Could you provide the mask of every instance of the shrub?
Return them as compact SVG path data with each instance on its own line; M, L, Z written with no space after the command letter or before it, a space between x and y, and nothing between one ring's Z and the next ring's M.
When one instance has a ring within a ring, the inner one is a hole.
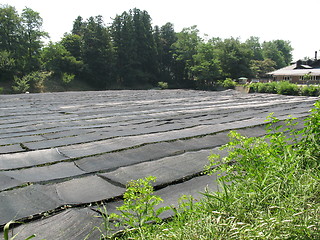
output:
M306 96L319 96L320 94L320 87L317 87L312 85L310 86L306 86L302 87L301 91L301 95Z
M258 91L258 83L250 83L248 87L249 89L249 93L257 93Z
M290 83L287 81L282 81L277 83L276 89L278 94L287 95L298 95L299 93L299 87L295 84Z
M74 80L75 76L74 74L63 73L62 76L62 80L64 84L68 84L72 81Z
M231 78L228 78L224 80L221 85L225 88L230 89L234 89L236 85L236 81L235 83Z
M168 83L166 82L158 82L158 87L161 89L168 89Z
M257 89L259 93L267 93L267 89L266 84L262 83L257 83Z
M1 86L0 89L0 95L3 91L3 88Z
M269 93L273 93L273 94L277 93L277 92L276 88L277 84L276 82L272 82L268 83L265 83L266 87L266 92Z
M261 93L275 93L285 95L299 95L299 87L295 84L290 83L287 81L283 81L281 82L259 83L251 83L249 86L249 91L250 93L254 92Z
M44 90L44 82L50 74L51 73L47 72L35 71L36 72L29 73L29 74L22 77L23 78L14 77L14 84L12 87L15 93L23 93L29 90L29 89L33 92L43 92Z
M154 222L160 222L161 218L158 216L163 212L170 209L169 207L161 207L156 210L155 211L155 207L160 204L163 200L158 196L153 194L154 192L151 182L155 182L156 177L150 176L143 179L133 180L128 183L126 191L124 194L124 201L123 205L116 208L122 213L120 214L111 213L110 218L118 219L119 223L118 226L122 226L126 228L130 227L134 229L138 229L141 235L143 235L143 228L147 223Z
M29 79L25 76L21 78L20 78L16 76L14 76L14 85L12 87L14 92L19 93L23 93L27 92L27 91L30 87L29 81L31 80Z
M233 238L238 239L320 239L319 229L320 205L319 199L320 187L320 156L319 152L320 142L320 102L317 102L311 116L306 119L305 127L301 132L294 129L295 119L288 119L285 128L279 124L279 120L271 115L267 130L268 135L264 137L245 137L236 132L231 132L229 136L231 141L221 149L228 149L228 156L221 159L218 155L211 155L211 163L208 169L215 167L212 171L225 173L220 179L223 191L212 193L206 193L209 211L214 212L220 223L224 224L224 230L220 230L217 235L225 239ZM215 226L219 231L219 223Z

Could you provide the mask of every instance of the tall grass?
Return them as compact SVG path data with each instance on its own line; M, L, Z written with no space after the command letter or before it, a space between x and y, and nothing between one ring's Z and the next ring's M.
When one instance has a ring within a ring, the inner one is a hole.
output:
M288 120L285 126L279 126L278 120L270 114L266 137L255 137L247 138L236 132L230 132L230 142L221 148L229 150L229 155L223 158L217 155L210 156L210 163L207 167L209 173L216 172L225 173L218 178L222 190L218 192L205 192L203 200L196 203L192 201L181 201L179 208L175 209L176 215L169 221L158 224L145 225L139 233L132 231L124 235L120 239L305 239L320 239L320 102L317 102L310 117L306 120L304 129L300 131L294 130L295 119Z

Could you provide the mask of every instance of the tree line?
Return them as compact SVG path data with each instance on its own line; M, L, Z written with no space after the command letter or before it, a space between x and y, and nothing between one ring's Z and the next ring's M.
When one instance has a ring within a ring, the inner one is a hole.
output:
M38 13L29 8L25 8L20 15L13 6L3 5L0 8L0 82L10 82L16 91L24 91L28 89L35 91L41 91L44 79L49 77L66 85L75 79L86 83L98 90L108 89L139 88L149 88L157 86L158 82L166 82L170 88L210 88L219 80L228 78L235 79L240 77L257 78L264 77L265 73L288 65L292 60L292 48L289 41L281 40L265 41L261 43L259 37L251 37L243 42L238 38L232 38L222 39L217 37L207 40L201 37L196 26L185 28L179 32L175 32L173 23L169 22L162 26L152 26L152 20L148 12L135 8L114 17L112 23L106 26L101 15L85 19L80 16L74 20L72 29L62 37L60 41L44 44L43 40L50 35L42 30L43 20Z

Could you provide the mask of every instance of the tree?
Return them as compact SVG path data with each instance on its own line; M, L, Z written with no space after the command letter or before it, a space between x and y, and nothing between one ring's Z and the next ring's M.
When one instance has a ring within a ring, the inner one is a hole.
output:
M160 28L156 26L154 30L154 37L157 50L157 54L158 58L157 58L159 66L159 81L168 82L170 86L174 84L173 71L174 64L173 49L173 45L177 40L177 36L172 23L168 22Z
M270 59L267 59L263 60L252 60L250 63L250 68L252 72L254 78L264 78L268 72L271 72L275 70L276 63Z
M246 45L248 49L252 51L252 60L264 60L263 57L262 52L262 48L258 37L251 36L250 38L245 41L245 45Z
M212 86L215 82L221 78L221 72L220 63L216 55L216 50L211 42L207 42L209 43L201 43L198 45L197 54L193 55L194 62L194 66L191 67L194 76L197 83L197 86L201 88L206 88Z
M86 24L83 20L84 19L80 16L78 16L75 20L73 24L73 28L71 32L73 35L77 35L81 36L83 35Z
M291 45L290 41L280 40L276 40L274 41L277 46L278 49L281 53L284 59L286 66L290 64L292 60L292 53L293 49Z
M22 18L23 30L24 48L26 52L26 70L28 73L32 71L40 69L40 59L39 54L40 50L43 45L41 39L44 37L49 37L48 33L41 30L42 25L43 21L38 12L36 12L29 8L24 8L21 16Z
M173 45L173 55L175 62L174 67L175 81L178 87L194 87L194 78L192 68L194 65L194 60L193 56L197 53L197 48L198 44L202 41L198 34L200 33L196 25L188 28L184 28L182 31L177 34L177 41Z
M6 5L1 5L0 12L0 48L1 50L5 50L11 52L15 54L18 52L18 45L21 39L21 32L22 30L21 19L14 7Z
M60 42L65 48L66 50L70 52L72 56L73 56L78 60L82 60L82 38L80 35L74 34L65 34L61 41Z
M111 28L111 35L113 40L113 44L115 51L115 61L116 79L118 85L132 85L132 80L130 76L130 71L131 73L136 57L136 53L133 38L133 33L132 18L131 14L124 11L121 15L117 15L114 19Z
M217 48L218 58L221 64L223 78L230 78L235 79L241 77L251 76L250 64L250 60L252 59L253 54L251 50L243 43L241 43L239 39L231 38L220 41L216 41L215 47Z
M151 25L151 18L147 12L135 8L116 16L113 21L111 28L111 32L115 50L116 60L116 72L118 84L128 87L147 85L151 85L155 86L158 74L157 59L157 55L152 26Z
M84 65L84 72L86 80L98 89L105 89L113 85L112 77L113 63L113 48L111 42L110 35L108 30L105 26L101 15L94 17L90 17L87 21L86 26L83 31L82 44L82 57Z
M1 57L4 62L2 64L2 68L3 72L0 74L9 78L9 80L13 80L13 75L18 72L22 70L21 64L19 64L21 61L21 53L23 50L20 43L22 38L21 37L22 27L21 23L21 19L16 11L14 7L6 5L1 5L0 10L0 49L2 57ZM9 59L15 59L13 61Z
M262 45L262 51L264 59L270 59L276 63L276 64L275 68L278 69L286 66L290 64L292 60L292 52L293 48L291 46L289 41L279 40L273 40L275 41L264 42Z
M0 80L6 80L11 78L12 70L13 69L15 65L15 61L13 57L12 57L10 52L6 50L2 50L1 52L0 50Z
M55 43L49 42L48 46L44 47L41 53L41 56L44 67L47 71L49 71L53 72L56 76L61 77L62 77L63 73L68 73L72 74L75 73L82 67L83 63L79 61L68 51L66 49L61 43Z

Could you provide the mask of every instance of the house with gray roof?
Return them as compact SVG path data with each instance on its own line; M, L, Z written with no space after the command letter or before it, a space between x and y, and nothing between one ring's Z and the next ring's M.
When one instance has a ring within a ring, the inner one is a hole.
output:
M316 59L303 60L299 60L295 63L292 64L288 66L268 73L268 75L272 76L274 81L289 81L294 83L305 84L305 83L312 84L319 84L320 82L320 59L317 59L317 53L316 51L315 58Z

